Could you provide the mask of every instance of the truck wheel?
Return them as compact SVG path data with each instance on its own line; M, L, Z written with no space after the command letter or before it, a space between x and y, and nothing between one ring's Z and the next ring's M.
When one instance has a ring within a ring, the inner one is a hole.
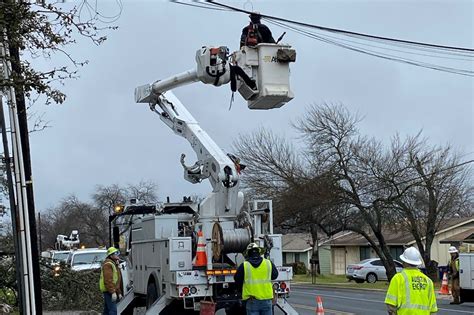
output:
M158 297L158 293L157 288L155 282L150 282L147 287L146 303L146 307L148 310L157 299Z

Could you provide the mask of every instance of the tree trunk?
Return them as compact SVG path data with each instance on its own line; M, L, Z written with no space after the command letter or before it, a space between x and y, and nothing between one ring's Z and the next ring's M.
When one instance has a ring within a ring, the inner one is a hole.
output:
M319 274L320 274L320 262L319 257L318 238L318 234L317 227L314 223L310 226L310 230L312 239L312 259L316 261L316 273Z

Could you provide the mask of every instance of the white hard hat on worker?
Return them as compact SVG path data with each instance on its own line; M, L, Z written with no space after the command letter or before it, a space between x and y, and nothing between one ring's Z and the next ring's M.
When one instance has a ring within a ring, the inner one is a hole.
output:
M408 264L415 266L418 266L422 264L421 256L420 253L417 248L413 247L406 248L403 254L399 256L401 260Z
M458 253L458 249L454 246L450 246L452 247L449 247L448 252L448 253L452 254L450 253Z

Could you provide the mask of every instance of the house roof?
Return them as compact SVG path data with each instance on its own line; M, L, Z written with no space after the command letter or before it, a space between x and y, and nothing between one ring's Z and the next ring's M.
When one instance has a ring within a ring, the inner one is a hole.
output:
M326 245L339 246L368 246L369 244L367 240L362 236L354 232L347 232L346 230L345 234L337 235L325 243ZM403 245L412 240L413 238L410 234L405 232L399 231L384 231L385 240L389 246L399 245Z
M335 246L368 246L368 241L364 237L354 232L345 231L337 234L332 238L324 244ZM399 229L387 229L383 231L386 243L390 246L410 245L415 242L411 234ZM454 218L447 220L436 234L439 234L453 229L464 225L470 223L474 222L474 217ZM373 235L372 232L368 234Z
M289 233L282 236L282 252L306 252L312 249L311 243L312 241L311 235L308 233Z
M453 235L440 241L441 244L462 243L460 242L467 243L474 243L474 228L462 232L454 235Z

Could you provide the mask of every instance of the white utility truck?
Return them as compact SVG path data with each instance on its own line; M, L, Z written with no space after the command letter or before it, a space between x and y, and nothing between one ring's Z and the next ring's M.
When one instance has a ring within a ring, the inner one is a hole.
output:
M266 249L266 256L273 261L279 271L279 277L274 281L275 303L285 314L297 314L286 300L289 293L292 268L282 266L281 234L273 234L273 222L272 201L260 200L249 202L244 208L244 196L240 189L240 173L245 167L236 156L224 153L201 127L185 107L170 90L181 85L199 81L217 86L230 83L233 91L238 91L247 100L249 109L270 109L280 107L293 98L289 85L289 63L295 61L296 53L289 45L260 44L255 47L245 47L230 55L227 47L203 47L196 52L196 68L164 80L138 87L135 91L136 102L147 104L174 133L188 140L197 156L197 161L191 166L186 165L184 153L180 160L184 170L184 178L191 183L199 183L208 178L213 191L200 203L185 197L182 202L157 205L141 204L134 199L110 219L114 244L120 247L125 261L122 268L125 295L118 305L120 314L180 314L199 312L209 314L224 308L227 314L243 314L242 304L233 278L237 268L244 260L242 253L250 242L256 242ZM202 261L203 250L206 261Z
M460 268L459 266L460 281L460 285L461 289L460 296L462 302L474 302L474 253L460 253L459 258Z

